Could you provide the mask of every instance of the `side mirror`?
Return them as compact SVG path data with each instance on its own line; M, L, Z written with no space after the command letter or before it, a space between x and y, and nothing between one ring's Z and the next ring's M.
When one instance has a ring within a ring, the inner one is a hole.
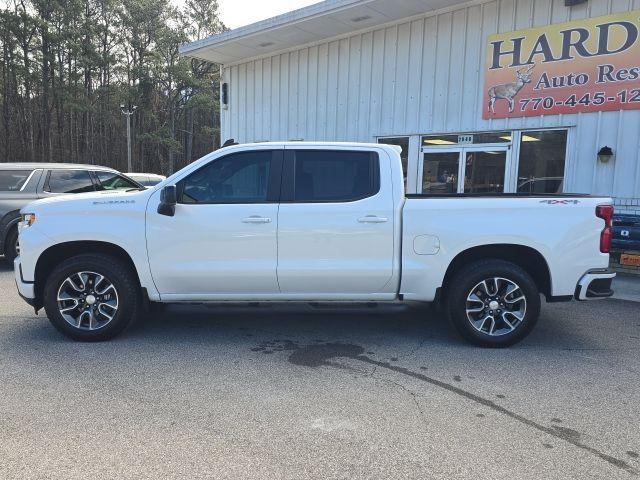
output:
M175 209L177 202L177 190L175 185L169 185L164 187L161 191L160 200L157 211L159 214L169 216L175 216Z

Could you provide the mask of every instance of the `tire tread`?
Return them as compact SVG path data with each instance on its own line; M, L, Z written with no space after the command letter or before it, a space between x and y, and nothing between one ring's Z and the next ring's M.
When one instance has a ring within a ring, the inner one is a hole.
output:
M47 316L54 327L64 335L78 341L101 341L108 340L120 334L134 322L141 310L140 287L136 275L127 264L115 257L106 254L96 253L86 253L77 255L69 258L60 263L49 275L45 283L44 294L44 305ZM125 302L123 309L118 312L116 318L102 329L94 331L86 331L75 329L65 321L59 313L57 305L57 289L59 285L55 280L59 277L67 275L74 270L104 269L110 271L109 279L114 283L120 283L118 294Z
M532 277L521 267L509 261L498 259L482 259L474 262L459 270L453 277L449 283L450 287L446 300L447 312L450 321L464 339L479 346L496 348L510 346L524 339L531 331L537 322L540 310L540 296L538 287ZM459 309L461 304L466 306L466 298L469 291L473 287L473 283L477 277L499 275L515 281L524 291L527 302L527 310L525 318L515 331L498 337L492 337L477 332L471 325L466 317L466 312Z

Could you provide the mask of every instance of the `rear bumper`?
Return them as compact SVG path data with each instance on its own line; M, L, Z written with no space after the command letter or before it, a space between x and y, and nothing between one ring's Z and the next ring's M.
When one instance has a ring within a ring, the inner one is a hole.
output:
M26 301L29 305L34 306L35 302L35 290L33 282L28 282L24 280L22 274L22 270L19 256L14 261L14 276L19 295Z
M577 284L574 297L578 300L591 300L607 298L612 296L614 292L611 288L612 279L616 276L616 273L610 270L595 270L586 273Z

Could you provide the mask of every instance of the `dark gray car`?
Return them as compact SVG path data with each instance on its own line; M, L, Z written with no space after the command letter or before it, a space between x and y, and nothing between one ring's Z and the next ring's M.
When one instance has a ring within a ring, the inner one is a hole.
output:
M20 209L29 203L35 200L55 195L103 190L109 190L141 188L140 184L113 169L91 165L51 163L0 163L0 255L4 254L6 260L10 262L17 256L19 249L17 242L18 237L17 226L20 219Z

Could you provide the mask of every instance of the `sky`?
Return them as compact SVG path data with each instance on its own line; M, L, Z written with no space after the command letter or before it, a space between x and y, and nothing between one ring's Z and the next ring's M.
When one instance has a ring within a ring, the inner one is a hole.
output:
M321 0L218 0L220 16L225 25L229 28L235 28L262 20L319 2Z

